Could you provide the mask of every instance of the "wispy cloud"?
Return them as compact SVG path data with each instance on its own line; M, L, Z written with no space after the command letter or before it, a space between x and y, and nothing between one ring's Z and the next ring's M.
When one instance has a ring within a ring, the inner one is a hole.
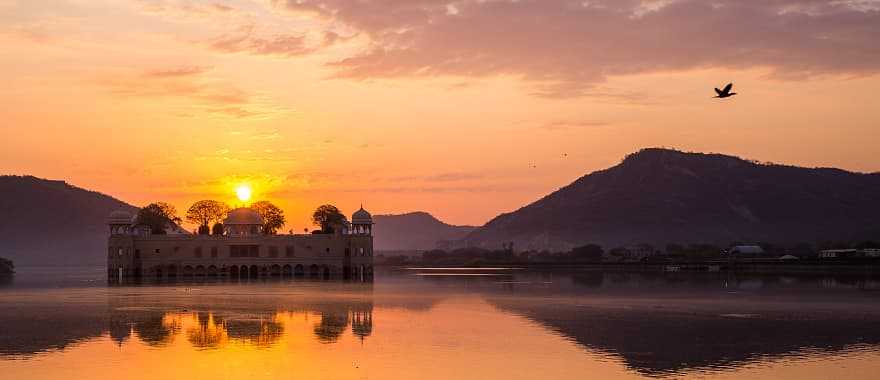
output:
M337 34L329 31L321 32L313 36L306 34L275 34L267 36L261 36L256 33L254 26L245 26L235 32L224 35L209 41L208 46L217 51L228 53L238 53L243 52L258 55L268 55L288 57L300 56L316 52L344 39Z
M113 94L125 98L144 97L188 100L189 107L202 112L230 118L261 118L290 111L288 108L275 104L264 97L251 94L227 82L207 75L211 69L204 66L191 65L143 70L139 74L127 73L108 74L95 82ZM176 112L188 117L192 116L191 112Z
M136 0L142 10L148 13L161 14L171 14L181 16L208 16L214 14L225 14L233 12L237 9L224 1L217 1L213 2L209 1L169 0Z
M542 125L538 128L549 131L558 131L574 129L598 127L602 127L611 125L611 123L605 121L589 120L569 120L567 121L553 121Z
M210 71L211 67L197 66L184 66L180 67L170 68L147 70L144 74L144 77L151 78L169 78L174 77L197 76Z

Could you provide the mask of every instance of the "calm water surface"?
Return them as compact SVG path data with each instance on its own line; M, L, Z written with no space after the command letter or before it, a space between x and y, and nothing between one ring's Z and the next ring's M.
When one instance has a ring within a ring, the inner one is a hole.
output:
M246 282L189 282L107 287L102 268L21 268L14 279L0 282L0 375L4 379L568 379L700 378L705 379L878 379L880 365L880 282L868 276L733 276L722 274L635 274L587 272L538 272L500 268L454 271L425 268L378 272L374 284L277 280Z

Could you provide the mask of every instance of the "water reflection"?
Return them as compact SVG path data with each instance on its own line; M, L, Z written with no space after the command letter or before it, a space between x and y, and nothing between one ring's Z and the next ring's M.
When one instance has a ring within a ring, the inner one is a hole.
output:
M185 338L194 349L221 349L231 344L242 344L258 348L269 348L285 335L285 324L303 318L313 321L313 338L318 342L327 344L336 342L342 335L349 331L355 336L364 339L372 333L372 303L367 302L355 302L327 304L299 311L250 311L243 313L233 310L197 311L193 312L125 309L115 308L111 310L110 336L115 341L121 343L133 336L150 346L161 347L170 344L176 339Z
M647 377L721 371L787 358L810 358L860 351L877 352L880 347L880 309L877 302L880 298L880 276L873 273L841 275L818 274L690 273L579 271L570 272L493 272L466 280L471 290L477 287L495 288L504 292L483 292L486 300L501 311L521 316L568 338L587 349L622 359L627 367ZM457 273L427 267L427 280L439 284L462 282Z
M719 376L753 370L755 364L782 363L782 369L793 369L801 359L825 363L827 371L849 368L880 368L880 308L871 276L831 279L827 276L731 276L726 274L672 275L637 273L492 271L490 276L445 276L435 269L429 277L412 272L386 273L374 284L270 283L117 287L21 288L0 292L0 371L22 374L40 370L46 379L58 376L51 365L28 367L49 361L61 366L95 355L118 366L108 373L123 374L126 361L209 360L199 353L214 354L227 360L244 357L270 371L294 364L309 377L361 377L365 368L391 376L402 361L414 366L441 361L448 367L425 374L424 378L467 377L484 372L486 378L570 377L575 373L602 373L604 378ZM267 377L259 372L223 367L232 375ZM844 359L854 352L862 352L872 360L852 362ZM749 377L784 378L783 372L749 373ZM350 371L331 376L324 372L335 366ZM302 361L282 365L274 361L299 356ZM108 343L118 351L103 351Z
M120 345L133 337L141 342L153 347L163 347L172 343L177 339L185 338L194 349L221 349L231 344L242 344L258 348L268 348L282 338L285 332L285 324L300 317L315 321L312 328L314 340L325 344L334 343L348 331L362 340L370 336L372 332L372 304L366 303L345 305L333 305L325 308L300 312L281 311L258 314L239 314L232 312L191 312L121 309L113 309L110 313L110 321L107 331L111 339ZM31 351L20 351L16 353L34 353L55 347L64 347L63 344ZM101 334L93 334L82 338L94 337ZM3 350L8 354L15 351Z
M840 313L836 312L798 313L775 311L735 313L736 309L724 304L715 312L689 310L681 311L666 311L656 308L621 309L567 304L544 305L513 299L496 298L490 301L499 309L526 317L571 339L587 348L621 357L628 367L641 373L654 376L708 370L719 370L743 366L756 361L769 361L788 356L806 356L820 352L824 355L831 355L851 349L877 348L880 343L880 331L877 316L867 319L860 313Z

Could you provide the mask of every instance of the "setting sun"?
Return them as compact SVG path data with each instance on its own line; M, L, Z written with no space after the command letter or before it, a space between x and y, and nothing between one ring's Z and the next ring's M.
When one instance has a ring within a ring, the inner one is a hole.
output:
M251 187L247 184L240 184L236 189L236 194L238 199L243 202L246 202L250 200L252 195L252 191Z

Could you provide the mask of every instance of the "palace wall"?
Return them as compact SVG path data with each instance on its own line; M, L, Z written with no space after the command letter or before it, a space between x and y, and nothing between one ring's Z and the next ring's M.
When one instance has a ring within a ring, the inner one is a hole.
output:
M111 280L121 278L220 277L301 276L307 277L369 279L372 275L373 250L372 236L348 234L269 235L235 236L195 235L135 235L113 234L108 241L108 275Z

